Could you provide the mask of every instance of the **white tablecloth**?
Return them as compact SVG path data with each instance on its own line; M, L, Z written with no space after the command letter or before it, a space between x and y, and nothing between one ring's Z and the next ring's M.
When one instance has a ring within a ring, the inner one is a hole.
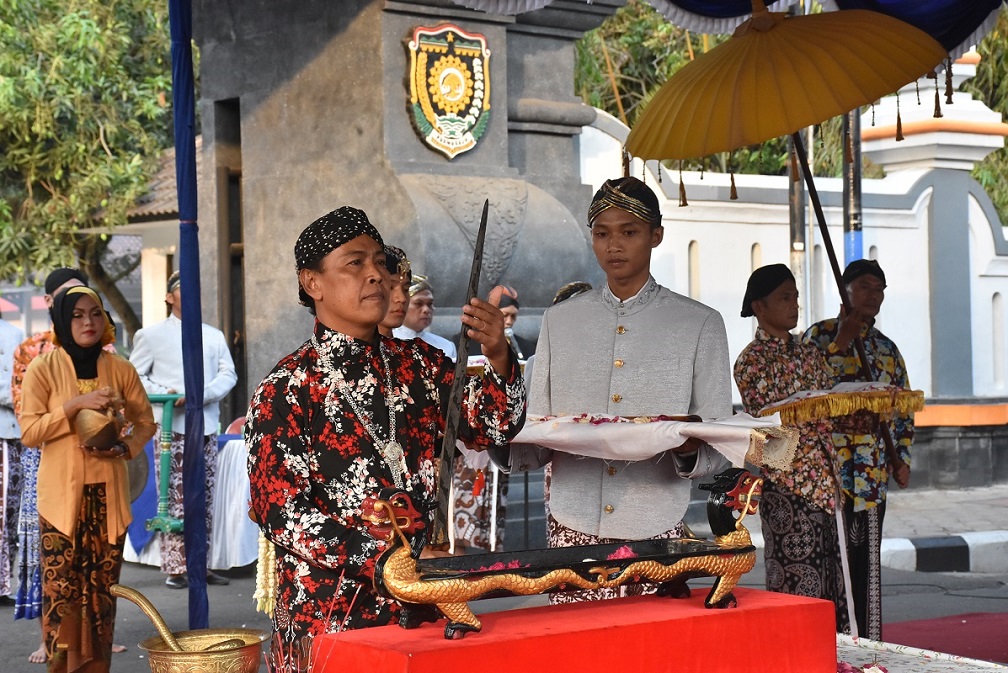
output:
M218 453L215 495L213 509L213 525L208 553L207 564L210 569L225 569L249 565L257 560L258 550L258 526L248 518L249 482L247 467L247 452L243 439L227 441ZM160 566L160 553L158 536L154 535L140 554L136 554L128 538L124 550L124 560Z
M870 640L865 638L857 639L845 634L837 634L838 662L845 662L860 668L877 663L890 673L951 673L1005 670L1004 666L994 663L896 644Z

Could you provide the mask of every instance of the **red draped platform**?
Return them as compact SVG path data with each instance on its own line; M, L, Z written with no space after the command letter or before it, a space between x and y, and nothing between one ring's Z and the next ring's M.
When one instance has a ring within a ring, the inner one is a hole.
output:
M547 671L551 673L661 673L737 673L756 670L771 673L835 673L837 664L833 604L823 601L737 587L738 608L706 609L703 605L706 588L694 588L692 598L637 597L600 602L520 609L480 615L483 629L460 640L443 639L444 620L411 631L392 626L330 634L316 641L313 672L322 673L436 673L491 671Z

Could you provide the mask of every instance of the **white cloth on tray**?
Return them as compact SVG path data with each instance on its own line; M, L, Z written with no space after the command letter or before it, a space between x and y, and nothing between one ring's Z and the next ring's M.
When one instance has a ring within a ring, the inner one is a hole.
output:
M777 414L760 419L741 413L729 417L700 422L630 419L601 415L528 417L524 427L512 444L533 444L568 453L606 460L638 461L646 460L680 445L690 438L697 438L710 445L737 467L744 466L755 432L778 429L781 423ZM768 444L779 440L762 433Z

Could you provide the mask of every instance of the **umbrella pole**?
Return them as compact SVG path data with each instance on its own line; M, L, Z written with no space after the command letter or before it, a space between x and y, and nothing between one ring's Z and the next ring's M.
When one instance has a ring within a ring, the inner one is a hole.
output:
M839 292L841 302L845 311L849 311L850 307L846 291L842 279L842 275L818 194L814 184L813 175L808 163L807 154L799 132L794 132L791 137L809 193L809 198L815 213L833 273ZM863 367L867 367L867 361L862 361Z

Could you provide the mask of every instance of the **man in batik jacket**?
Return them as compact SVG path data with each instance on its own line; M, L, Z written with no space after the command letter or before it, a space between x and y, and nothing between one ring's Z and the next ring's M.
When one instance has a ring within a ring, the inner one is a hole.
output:
M849 563L858 632L862 637L881 640L881 541L886 498L890 473L901 487L907 487L910 474L910 452L914 431L912 416L898 416L886 424L894 442L896 456L888 457L879 429L878 416L867 412L859 412L835 421L833 441L840 459ZM865 381L854 342L859 335L863 341L873 380L902 388L910 388L905 363L895 343L875 327L875 319L884 300L886 281L884 272L876 260L855 260L848 265L841 277L849 298L850 312L837 318L821 321L808 328L803 338L822 350L836 382Z
M362 211L345 206L315 221L301 233L294 249L301 301L317 316L313 336L298 349L281 360L260 384L251 402L246 426L253 511L264 533L277 547L277 579L274 656L286 663L321 633L389 624L398 617L402 606L375 593L373 578L375 560L389 545L368 535L361 524L362 501L389 486L406 491L416 503L433 501L436 487L435 451L453 379L453 363L441 351L421 340L404 341L380 336L376 329L388 308L390 279L381 237ZM524 387L518 364L507 345L498 303L504 288L495 288L488 301L475 299L463 309L470 336L481 343L488 362L483 376L468 379L462 403L460 437L473 447L508 443L524 422Z

